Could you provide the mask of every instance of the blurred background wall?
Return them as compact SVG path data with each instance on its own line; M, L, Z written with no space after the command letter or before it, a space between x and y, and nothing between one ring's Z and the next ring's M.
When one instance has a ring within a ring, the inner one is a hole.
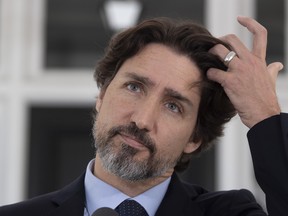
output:
M109 38L120 29L134 24L147 17L164 16L194 20L206 26L216 37L229 33L235 33L249 46L251 46L251 37L247 31L237 23L236 18L239 14L254 17L269 29L268 63L275 60L287 63L287 15L288 8L286 0L271 1L265 0L149 0L0 0L0 205L18 201L43 193L58 189L71 181L83 172L89 160L94 157L93 140L91 135L92 113L98 91L93 78L94 65L101 56ZM255 194L260 203L264 203L264 196L255 181L246 136L247 129L242 125L236 116L226 127L225 136L217 142L215 148L201 157L193 160L187 172L181 174L182 178L188 181L203 185L211 190L219 190L239 188L248 188ZM288 74L285 70L279 75L278 86L279 98L284 112L288 110Z

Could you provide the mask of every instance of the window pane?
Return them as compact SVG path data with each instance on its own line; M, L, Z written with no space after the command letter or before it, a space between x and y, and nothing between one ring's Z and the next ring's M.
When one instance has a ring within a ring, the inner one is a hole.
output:
M28 185L27 196L31 197L56 190L68 184L84 172L88 162L94 157L95 151L93 145L93 138L91 134L92 126L92 108L88 107L53 107L31 106L29 112L30 121L29 134L29 156Z
M261 23L267 28L268 32L268 38L267 59L267 63L270 63L274 61L280 61L284 62L285 39L284 35L285 31L285 16L284 12L285 9L284 0L271 1L269 0L257 0L257 20Z
M143 7L143 12L142 17L146 18L149 17L156 17L163 16L175 18L187 19L191 19L195 20L195 21L203 24L204 22L204 6L205 1L201 0L181 0L181 4L180 2L163 0L146 0Z
M101 56L106 45L112 34L108 27L103 24L103 10L101 10L103 1L89 0L47 0L46 36L45 47L46 45L45 62L45 67L49 69L54 68L63 68L67 69L72 68L93 68L97 60ZM158 16L166 16L176 18L190 18L195 20L200 23L203 23L204 0L182 0L180 4L175 4L175 1L157 0L146 0L141 2L142 6L142 12L140 15L140 21L144 18Z
M107 41L110 36L102 24L99 13L97 11L98 4L97 1L85 0L47 0L46 41L46 58L45 60L47 68L63 68L86 67L93 67L96 60L102 53Z

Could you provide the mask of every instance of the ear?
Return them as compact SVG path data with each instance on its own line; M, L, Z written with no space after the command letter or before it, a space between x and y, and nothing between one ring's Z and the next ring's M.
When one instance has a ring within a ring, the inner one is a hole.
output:
M188 142L185 147L183 151L183 152L188 154L193 152L197 150L200 146L201 145L201 141L200 141L196 143L194 142Z
M100 109L102 104L105 93L105 92L106 91L101 89L98 98L97 96L96 105L96 110L98 113Z

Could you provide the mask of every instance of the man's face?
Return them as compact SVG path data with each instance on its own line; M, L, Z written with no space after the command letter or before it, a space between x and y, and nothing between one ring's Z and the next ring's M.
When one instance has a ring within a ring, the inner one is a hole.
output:
M94 127L94 135L96 139L97 155L100 159L105 169L109 172L123 179L131 181L145 180L149 178L164 175L168 173L172 173L177 162L183 153L190 153L196 150L200 144L191 142L190 137L195 127L200 99L199 87L192 86L200 79L200 72L194 63L186 56L180 55L171 49L163 45L157 44L149 44L140 53L125 61L114 78L109 85L106 90L101 92L96 104L96 108L98 112L96 121Z

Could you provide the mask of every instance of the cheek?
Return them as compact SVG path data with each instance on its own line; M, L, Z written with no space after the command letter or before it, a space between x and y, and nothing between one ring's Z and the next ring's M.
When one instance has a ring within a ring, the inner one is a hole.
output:
M116 124L122 123L124 122L120 122L129 117L130 108L126 105L132 103L128 103L121 97L119 95L115 94L113 94L118 96L113 97L108 94L106 94L101 102L101 105L98 113L99 117L98 118L102 121L106 121L107 124L113 123Z
M162 140L165 146L163 148L165 152L165 148L168 149L176 154L180 154L182 153L184 148L189 141L190 137L192 133L192 129L188 132L187 128L183 128L183 130L179 130L179 128L175 129L175 127L172 128L174 129L162 131L164 132L162 134L163 139ZM165 128L169 129L168 127Z
M172 137L173 135L174 139L181 141L188 141L193 132L194 129L196 124L196 118L194 118L194 115L192 116L177 119L173 119L173 122L170 118L168 122L168 120L166 120L166 122L161 125L165 125L162 127L166 129L166 135L167 135L173 139Z
M166 147L162 147L165 148L170 149L170 151L175 151L175 154L181 154L189 141L195 127L195 122L197 122L193 119L188 120L190 121L184 122L180 120L176 123L172 124L167 123L167 122L161 126L159 125L160 126L162 141Z

